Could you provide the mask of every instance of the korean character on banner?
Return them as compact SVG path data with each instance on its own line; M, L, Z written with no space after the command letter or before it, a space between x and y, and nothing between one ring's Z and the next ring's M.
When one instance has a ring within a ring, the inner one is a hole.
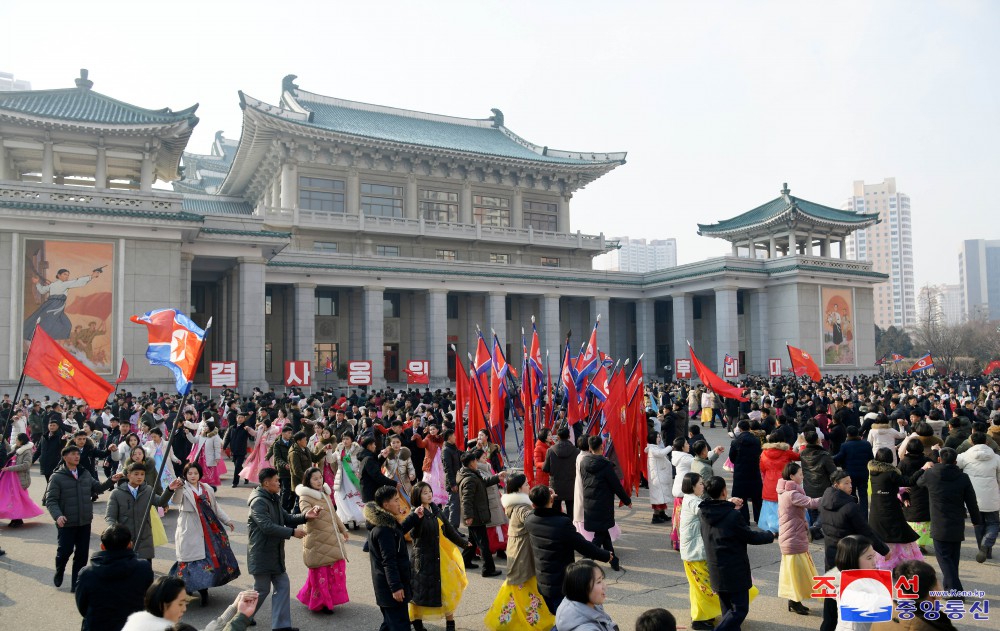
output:
M936 600L934 601L924 601L920 602L920 609L925 620L936 620L940 618L940 614L941 602Z
M838 595L836 583L836 578L831 576L816 576L812 578L814 582L810 596L812 598L837 598Z
M917 609L917 603L909 600L897 601L896 612L897 618L900 620L909 620L915 617Z
M963 619L965 614L965 603L961 600L946 600L943 608L944 612L949 619L956 620Z
M981 601L974 601L969 605L968 612L973 614L973 619L978 620L989 620L989 600L983 600Z

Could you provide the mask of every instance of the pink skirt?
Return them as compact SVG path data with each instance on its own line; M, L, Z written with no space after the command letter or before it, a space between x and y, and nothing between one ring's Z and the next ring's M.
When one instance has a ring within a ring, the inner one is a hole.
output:
M683 497L675 497L673 504L673 514L671 522L671 533L670 538L672 547L675 551L679 551L680 547L679 535L680 513L683 501Z
M0 473L0 519L29 519L43 514L43 510L33 502L26 490L21 487L19 475L12 472Z
M331 565L318 568L309 568L307 576L307 580L297 596L298 600L308 607L312 611L333 610L335 606L347 603L349 599L346 584L346 560L340 560Z
M244 467L239 473L240 477L254 484L259 483L259 473L262 469L272 467L272 464L266 459L267 448L263 442L259 442L250 455L250 457Z
M890 554L890 559L886 562L886 558L876 552L876 569L890 571L905 561L916 560L923 561L924 557L919 548L918 542L911 542L909 543L888 543Z
M214 486L221 486L221 480L218 468L222 461L220 459L216 466L208 467L204 453L199 454L197 462L201 467L204 472L200 482Z
M433 492L433 501L442 506L447 505L450 499L450 496L446 489L445 482L445 476L439 451L435 456L430 467L430 471L425 473L423 480L430 485Z

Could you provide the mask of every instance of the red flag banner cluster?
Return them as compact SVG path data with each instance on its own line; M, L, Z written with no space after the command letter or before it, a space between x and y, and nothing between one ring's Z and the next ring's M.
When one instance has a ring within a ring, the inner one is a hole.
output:
M819 382L822 377L818 366L815 361L809 353L801 349L786 344L794 374L799 377L807 375L815 382Z

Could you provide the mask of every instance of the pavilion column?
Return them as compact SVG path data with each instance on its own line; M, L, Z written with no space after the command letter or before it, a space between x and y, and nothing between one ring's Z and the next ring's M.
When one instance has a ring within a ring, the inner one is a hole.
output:
M688 357L687 343L694 338L693 301L693 294L687 293L680 293L672 295L672 303L673 353L674 359Z
M264 348L266 339L265 328L265 261L260 258L239 258L238 263L238 294L236 302L239 312L239 319L237 335L240 381L250 387L260 386L265 392L267 387L264 359Z
M519 229L523 227L523 195L520 187L516 187L513 192L510 214L511 220L511 227Z
M540 299L540 325L542 337L541 341L549 352L548 369L554 372L558 372L563 353L560 319L560 296L556 294L545 294Z
M426 301L427 344L428 348L427 356L430 364L430 383L442 386L448 384L447 323L447 303L448 291L444 289L432 289L427 292Z
M295 163L287 161L281 164L280 179L281 186L280 197L280 204L283 209L294 209L297 205L297 197L296 174L297 168Z
M346 214L353 215L360 215L360 178L357 169L351 169L348 174L346 185L345 197L346 205Z
M846 259L847 257L846 237L842 237L839 241L839 259Z
M808 256L812 256L813 254L814 235L810 232L807 237L807 241L805 250L804 254Z
M756 248L754 240L752 238L748 241L749 257L751 259L756 259Z
M821 245L821 249L820 256L826 258L830 257L831 247L831 238L828 234L823 240Z
M610 303L608 298L600 297L602 298L595 297L590 302L590 319L591 323L596 323L598 314L603 319L602 326L598 326L597 331L597 344L599 349L606 353L610 353ZM587 339L589 340L589 331L587 331Z
M418 219L418 190L416 176L411 173L407 179L404 201L404 218L415 220Z
M53 143L48 140L43 143L43 154L42 165L41 182L44 184L52 184L54 175L54 166Z
M734 241L732 244L731 251L731 255L734 257L738 257L738 244Z
M308 360L312 361L315 356L315 329L316 307L316 285L309 283L296 283L294 287L294 360ZM314 373L322 367L312 365Z
M473 224L472 202L473 198L471 184L467 179L463 184L460 195L459 216L459 222L463 224Z
M10 175L7 159L7 153L1 136L0 138L0 180L8 180L13 179Z
M154 179L153 159L152 154L144 151L140 169L140 190L144 192L148 192L152 190Z
M652 299L644 298L635 302L636 314L636 345L637 357L643 355L647 374L660 374L662 366L657 365L655 326L655 304Z
M372 370L372 388L382 388L386 385L384 358L384 288L375 286L365 286L363 290L362 303L362 356L371 362Z
M768 252L768 258L772 259L776 258L777 252L776 239L773 235L769 237Z
M787 256L793 256L797 254L796 234L794 230L789 230L787 238L788 240Z
M737 309L737 287L722 287L715 290L716 326L716 342L717 362L716 367L718 374L722 376L725 354L730 354L734 357L738 357L739 347Z
M95 188L100 189L104 189L108 188L107 168L107 161L106 148L102 137L97 148L97 156L95 170Z
M570 216L569 201L572 195L568 194L559 196L558 203L557 228L559 232L568 233L571 231L570 224Z

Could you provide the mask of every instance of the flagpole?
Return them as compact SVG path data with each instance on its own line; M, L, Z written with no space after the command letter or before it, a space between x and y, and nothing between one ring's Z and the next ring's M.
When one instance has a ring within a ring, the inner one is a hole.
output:
M0 434L0 443L8 440L8 434L15 408L17 407L20 394L23 389L25 378L25 370L30 350L30 343L29 345L29 351L24 354L21 372L12 403L13 403L7 414L7 418L4 421L2 434ZM37 318L32 335L32 339L34 339L34 333L40 325L40 318Z
M161 480L163 470L170 460L168 456L172 454L172 445L177 434L178 428L183 426L183 417L184 407L193 387L192 383L188 382L187 390L183 395L178 410L178 415L174 421L160 467L157 469L155 478L150 484L151 492L138 529L133 535L133 542L137 542L149 518L155 493L156 484ZM212 318L210 318L204 330L202 342L199 346L198 355L192 365L197 366L200 361L205 345L205 340L211 327ZM238 476L239 472L234 471L234 475Z

